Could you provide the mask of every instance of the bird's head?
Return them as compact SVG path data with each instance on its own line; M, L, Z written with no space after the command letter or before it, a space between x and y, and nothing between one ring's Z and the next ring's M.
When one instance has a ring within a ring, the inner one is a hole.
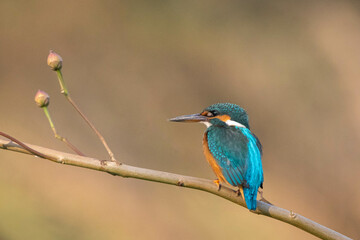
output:
M232 126L245 127L250 129L248 121L248 115L244 109L235 104L227 103L218 103L210 106L204 109L201 113L189 115L185 115L169 119L170 121L179 122L197 122L204 123L208 127L213 126L211 125L218 126Z

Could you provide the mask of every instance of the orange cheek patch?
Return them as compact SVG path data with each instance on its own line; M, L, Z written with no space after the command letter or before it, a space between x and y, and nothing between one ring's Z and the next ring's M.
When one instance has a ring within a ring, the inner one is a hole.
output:
M220 116L216 116L212 118L217 118L224 122L226 122L226 121L231 119L232 118L228 115L218 115Z

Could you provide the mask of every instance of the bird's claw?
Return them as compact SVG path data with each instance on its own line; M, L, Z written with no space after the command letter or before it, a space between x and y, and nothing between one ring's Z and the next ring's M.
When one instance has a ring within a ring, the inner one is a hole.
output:
M241 196L241 193L239 188L236 192L237 196Z
M221 185L219 180L217 179L213 181L218 187L218 191L222 190L221 189Z
M240 196L245 200L243 189L244 188L240 186L236 192L237 196Z

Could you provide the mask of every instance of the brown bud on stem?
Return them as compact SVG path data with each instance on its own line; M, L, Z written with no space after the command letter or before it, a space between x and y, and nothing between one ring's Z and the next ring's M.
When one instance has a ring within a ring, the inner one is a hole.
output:
M50 99L49 95L45 92L40 90L38 90L35 96L35 101L38 106L42 108L45 107L47 107L49 104Z
M47 59L47 63L50 68L55 71L60 70L62 67L62 57L53 51L51 49Z

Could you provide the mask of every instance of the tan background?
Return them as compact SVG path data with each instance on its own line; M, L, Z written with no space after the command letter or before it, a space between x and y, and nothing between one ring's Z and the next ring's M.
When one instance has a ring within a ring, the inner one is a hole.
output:
M71 151L54 138L43 113L33 102L34 93L40 88L51 95L50 111L59 133L67 137L90 157L107 158L107 154L95 136L60 94L56 76L45 64L49 48L57 51L64 59L63 73L73 98L104 135L118 158L127 164L212 179L214 176L203 157L201 143L204 126L169 123L166 119L177 115L195 113L216 102L234 102L248 110L252 129L262 141L264 148L265 196L276 204L301 214L354 238L360 239L359 145L360 141L360 5L357 1L241 1L52 1L4 1L0 2L0 94L1 108L0 129L24 141L60 150ZM130 179L124 179L93 171L60 165L7 151L0 151L0 239L261 239L317 239L291 226L265 217L252 214L245 209L206 193L159 184Z

